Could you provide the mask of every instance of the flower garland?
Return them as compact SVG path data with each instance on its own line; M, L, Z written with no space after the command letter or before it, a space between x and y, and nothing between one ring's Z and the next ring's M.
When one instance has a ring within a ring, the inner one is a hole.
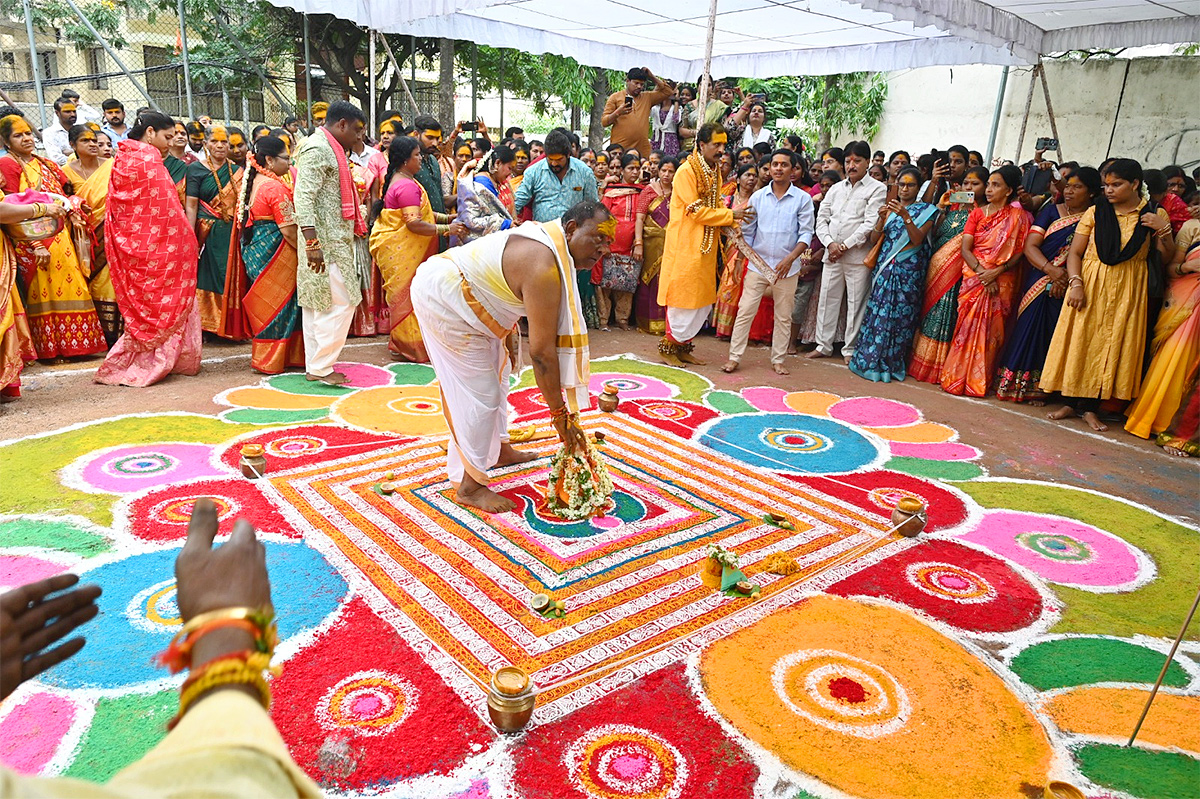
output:
M580 520L603 514L613 507L612 495L614 486L606 467L590 440L586 440L584 451L570 454L565 446L560 449L551 462L546 493L546 507L551 513L568 520Z
M697 147L688 157L687 161L692 167L693 171L698 177L698 199L687 206L686 211L689 215L694 214L700 207L715 209L720 207L720 184L717 170L707 164ZM708 254L711 250L716 235L717 227L705 225L701 246L701 254Z

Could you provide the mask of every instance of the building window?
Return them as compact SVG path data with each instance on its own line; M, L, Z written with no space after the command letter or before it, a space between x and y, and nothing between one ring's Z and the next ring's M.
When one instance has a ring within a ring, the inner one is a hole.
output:
M90 89L106 89L108 85L108 77L104 74L108 72L107 55L103 48L90 48L85 51L86 59L86 65L89 76L88 85Z
M52 50L38 52L38 63L41 73L41 80L52 80L60 77L57 59L57 52ZM25 67L30 80L33 78L33 67L28 54L25 54Z
M0 77L7 81L17 81L17 76L15 52L7 51L0 54Z

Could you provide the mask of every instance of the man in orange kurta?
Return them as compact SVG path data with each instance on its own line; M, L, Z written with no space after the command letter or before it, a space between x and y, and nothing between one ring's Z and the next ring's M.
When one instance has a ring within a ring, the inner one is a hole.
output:
M659 283L658 303L667 307L667 331L659 345L660 354L667 364L683 367L685 363L704 365L692 355L694 338L709 315L716 298L717 277L716 272L717 255L720 245L720 228L731 226L737 220L753 218L753 208L735 211L725 208L720 201L720 178L716 160L727 144L727 135L720 125L704 124L697 133L697 148L676 173L671 200L671 216L667 229Z

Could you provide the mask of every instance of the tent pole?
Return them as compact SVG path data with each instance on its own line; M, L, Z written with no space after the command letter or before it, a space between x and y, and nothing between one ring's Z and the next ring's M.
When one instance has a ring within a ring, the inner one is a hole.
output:
M990 165L993 157L995 143L997 138L999 123L1009 75L1009 66L1005 65L1003 68L997 94L986 153L985 164Z
M23 0L26 27L30 52L30 60L38 105L39 119L39 132L47 126L45 104L45 99L41 75L41 68L36 46L33 18L29 0Z
M1114 120L1109 142L1106 151L1105 158L1110 157L1113 143L1115 139L1115 134L1118 122L1131 64L1133 60L1127 59L1124 76L1116 110L1114 116Z
M146 100L151 109L161 112L161 108L140 80L135 76L131 72L109 43L99 32L81 10L74 0L65 0L71 9L89 31L95 39L104 49L135 88Z
M311 124L312 118L312 110L313 101L312 96L311 63L309 29L309 21L307 13L303 13L303 44L305 64L304 63L305 79L306 107L306 122ZM310 125L305 124L306 128Z
M499 129L502 134L505 129L504 124L504 101L505 97L504 84L504 71L505 57L504 50L502 47L499 51L499 96L500 100L499 121Z
M250 55L235 36L219 13L214 12L212 17L225 36L227 41L233 45L262 81L264 88L274 96L285 114L294 114L296 110L272 84L261 67Z
M1044 66L1039 59L1039 74L1052 133L1059 145L1056 149L1057 160L1060 164L1063 160L1063 156L1061 148L1061 141L1058 133Z
M471 120L474 121L478 119L477 108L477 101L478 97L477 86L478 71L477 66L478 45L473 43L471 59L472 72L471 101Z
M180 28L180 39L184 82L186 93L188 120L195 120L190 73L190 62L185 17L184 0L178 0L177 4Z
M377 123L377 109L376 60L377 56L376 45L376 33L374 29L369 29L369 84L370 100L369 104L370 122L369 128L374 128ZM377 134L377 130L370 130L371 139Z
M379 39L383 44L385 53L389 59L405 92L406 96L412 107L414 117L420 113L415 99L408 85L403 76L403 73L388 41L386 35L380 35ZM416 56L415 47L415 36L413 39L414 47L412 55L414 60L414 74L415 72L415 60Z
M718 0L710 0L710 4L705 51L703 76L699 90L697 122L697 128L703 125L709 96L709 87L712 81L710 74Z
M1020 164L1021 153L1028 123L1032 100L1037 79L1037 74L1040 69L1040 64L1035 66L1031 74L1030 83L1017 145L1016 154L1014 158L1015 163Z
M417 64L417 41L415 35L410 36L411 55L410 70L410 83L414 86L416 82ZM408 86L404 88L412 106L413 118L420 113L420 112ZM403 84L403 79L401 74L401 80ZM396 63L393 56L393 63Z

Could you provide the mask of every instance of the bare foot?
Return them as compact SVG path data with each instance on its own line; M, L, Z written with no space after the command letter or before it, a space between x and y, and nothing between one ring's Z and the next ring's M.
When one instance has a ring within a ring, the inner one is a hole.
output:
M845 355L842 359L844 363L848 366L850 363L852 359L853 355L849 355Z
M311 382L321 382L333 386L339 386L349 382L345 374L336 371L324 376L317 376L310 373L306 373L306 379Z
M1107 425L1100 421L1096 413L1092 412L1084 412L1082 415L1083 420L1088 423L1091 428L1097 432L1104 432L1109 429Z
M510 499L500 496L486 487L476 483L468 477L464 477L464 482L456 489L457 500L459 504L480 509L489 513L501 513L515 510L516 504Z
M725 373L732 373L736 371L739 366L739 362L734 360L729 360L721 367L721 371Z
M620 330L624 331L628 331L632 329L630 324L623 322L617 322L616 326Z
M798 350L794 344L789 346L785 354L789 356L794 356L798 354Z
M537 453L518 449L506 442L502 442L499 457L496 466L505 466L528 462L536 459L539 457Z
M1190 457L1189 453L1183 450L1173 446L1163 446L1163 449L1167 454L1178 457Z
M822 352L818 349L814 349L805 356L808 359L820 359L830 357L830 356Z
M683 352L681 351L677 354L680 360L687 364L702 366L707 364L707 362L697 358L692 354L688 352Z
M660 358L668 365L680 368L686 368L686 364L674 353L660 353Z
M1026 399L1026 404L1031 407L1042 407L1045 405L1045 401L1040 399Z
M781 364L772 364L773 371L779 375L788 375L791 373Z
M1064 406L1057 410L1047 414L1047 418L1053 420L1057 421L1069 418L1075 415L1074 409L1070 406Z

